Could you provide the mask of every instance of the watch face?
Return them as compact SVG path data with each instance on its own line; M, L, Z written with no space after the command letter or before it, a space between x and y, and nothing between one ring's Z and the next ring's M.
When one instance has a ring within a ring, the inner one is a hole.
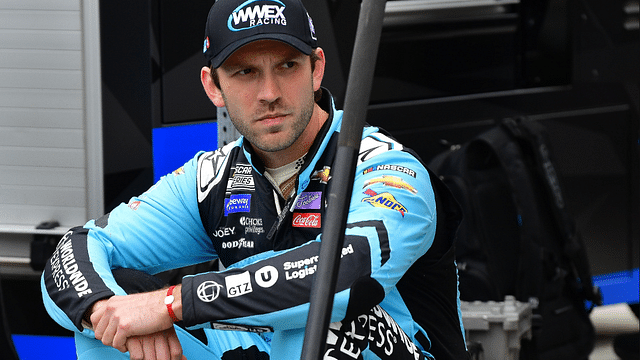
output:
M174 300L174 296L172 295L170 295L165 297L164 302L167 305L172 304Z

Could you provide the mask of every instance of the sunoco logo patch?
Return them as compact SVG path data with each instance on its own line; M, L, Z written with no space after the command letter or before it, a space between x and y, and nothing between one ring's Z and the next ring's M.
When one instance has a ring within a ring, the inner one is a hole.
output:
M405 213L408 212L407 208L403 205L391 194L387 192L382 193L378 194L370 189L367 189L364 193L370 197L363 198L361 202L365 202L375 207L384 208L397 211L404 217Z
M287 20L284 14L285 5L282 2L275 0L266 1L262 0L249 0L242 4L231 13L227 24L230 31L239 31L248 29L263 25L278 25L287 26Z

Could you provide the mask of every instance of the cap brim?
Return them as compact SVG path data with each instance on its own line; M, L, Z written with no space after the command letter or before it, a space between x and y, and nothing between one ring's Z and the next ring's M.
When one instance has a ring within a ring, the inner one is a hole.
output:
M257 34L237 41L230 44L217 54L211 61L211 66L214 68L218 68L233 53L240 48L249 43L260 40L275 40L283 42L295 48L306 55L312 54L312 47L303 41L296 37L288 34L270 33L266 33L264 34Z

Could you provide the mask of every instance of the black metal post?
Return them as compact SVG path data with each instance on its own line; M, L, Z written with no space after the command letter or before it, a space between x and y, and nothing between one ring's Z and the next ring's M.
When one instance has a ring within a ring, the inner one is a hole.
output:
M361 5L356 36L346 91L344 111L336 156L331 173L332 179L331 190L328 195L328 206L326 218L323 222L323 231L317 272L314 277L314 284L311 292L310 309L306 327L301 359L306 360L318 360L322 359L328 330L339 266L341 250L343 246L346 223L358 153L368 105L382 27L386 0L364 0Z

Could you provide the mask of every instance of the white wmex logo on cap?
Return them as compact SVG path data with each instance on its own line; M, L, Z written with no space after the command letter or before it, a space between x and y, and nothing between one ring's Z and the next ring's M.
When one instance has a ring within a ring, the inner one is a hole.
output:
M232 31L238 31L247 29L262 25L281 25L286 26L287 22L283 12L285 8L284 4L277 0L271 1L282 6L265 4L261 5L256 5L250 6L257 1L250 1L246 2L239 7L235 9L233 13L229 16L228 23L228 28Z

